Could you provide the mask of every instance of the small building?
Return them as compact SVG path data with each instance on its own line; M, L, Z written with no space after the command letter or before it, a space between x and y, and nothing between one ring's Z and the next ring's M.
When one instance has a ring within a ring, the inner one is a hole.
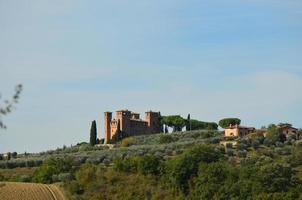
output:
M292 127L292 125L290 124L284 123L286 124L280 124L277 126L281 133L285 135L286 136L290 135L291 134L297 134L298 130L297 128Z
M237 125L231 125L228 127L226 127L224 133L225 137L243 137L247 135L256 131L257 130L253 127L248 127Z

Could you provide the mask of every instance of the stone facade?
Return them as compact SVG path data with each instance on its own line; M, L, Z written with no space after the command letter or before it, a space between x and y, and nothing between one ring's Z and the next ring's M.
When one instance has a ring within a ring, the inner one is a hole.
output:
M255 132L256 129L253 127L248 127L236 125L234 126L232 126L225 128L225 137L233 137L237 136L239 137L243 137L251 133Z
M135 135L144 134L159 133L160 131L159 112L155 112L149 111L145 113L146 115L146 119L145 121L141 119L140 120L140 115L139 113L135 113L128 110L118 110L120 111L116 111L116 119L112 119L112 112L105 112L104 115L104 134L105 144L116 134L118 127L119 127L121 131L122 131L128 135Z

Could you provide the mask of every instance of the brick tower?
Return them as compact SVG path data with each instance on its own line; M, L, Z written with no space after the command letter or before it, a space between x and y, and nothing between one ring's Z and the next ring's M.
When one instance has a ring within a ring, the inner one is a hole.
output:
M149 111L145 113L146 115L146 120L148 124L148 129L149 131L147 132L152 133L160 133L161 129L160 131L159 113L160 112L155 112Z
M112 112L104 112L104 143L107 144L107 143L111 138L111 124L112 116Z
M130 131L130 123L131 115L131 111L125 110L118 110L120 111L116 111L116 116L117 120L120 120L120 125L121 131L126 132L124 133L129 133Z

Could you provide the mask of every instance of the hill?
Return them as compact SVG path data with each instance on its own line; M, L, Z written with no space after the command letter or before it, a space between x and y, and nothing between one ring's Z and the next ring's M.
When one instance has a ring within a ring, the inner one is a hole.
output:
M191 131L165 134L144 135L126 138L114 146L99 145L94 147L84 143L71 147L66 147L51 151L19 157L13 161L0 161L0 166L8 168L17 167L17 168L0 170L3 180L25 181L47 183L60 182L69 199L302 199L302 141L290 137L282 140L276 135L271 135L266 138L259 134L252 134L244 138L224 138L220 131ZM6 176L8 170L16 172L15 176ZM34 169L28 166L29 163L37 164ZM20 169L29 169L28 171Z

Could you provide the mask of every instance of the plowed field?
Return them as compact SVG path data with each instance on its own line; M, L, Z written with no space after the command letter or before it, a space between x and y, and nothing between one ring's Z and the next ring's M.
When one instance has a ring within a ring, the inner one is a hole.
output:
M64 196L63 195L59 189L54 185L39 184L33 183L24 183L4 182L0 182L0 199L3 200L65 200Z

